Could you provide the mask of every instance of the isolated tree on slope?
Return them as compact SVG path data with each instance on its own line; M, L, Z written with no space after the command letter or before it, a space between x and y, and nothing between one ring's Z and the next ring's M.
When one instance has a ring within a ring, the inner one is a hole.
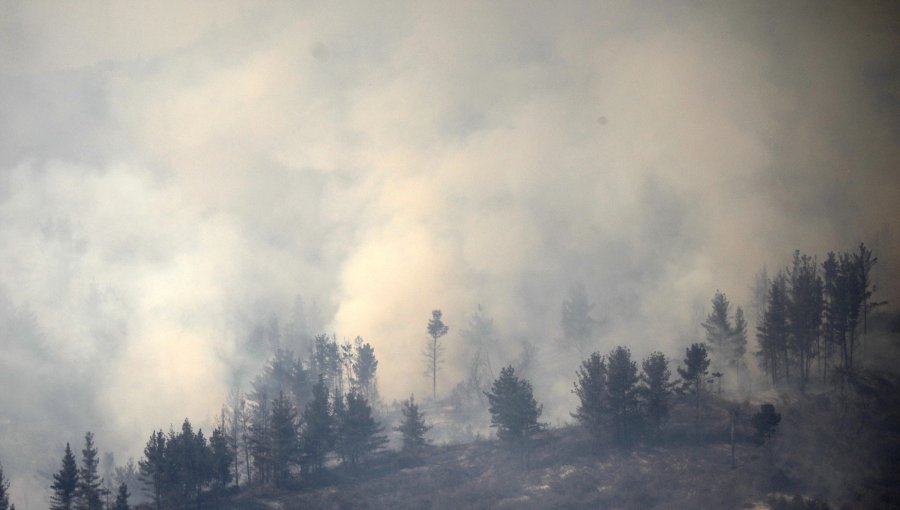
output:
M577 373L577 377L573 391L579 398L579 404L572 416L577 419L586 430L594 438L595 443L599 443L606 425L606 417L608 413L607 388L607 369L604 357L595 352L588 359L583 361Z
M72 510L78 485L78 470L76 461L69 444L67 443L62 461L62 465L59 472L53 475L53 483L51 486L53 493L51 496L51 510Z
M426 368L426 375L432 376L433 388L433 399L436 400L436 377L441 362L440 358L441 348L439 341L441 337L447 334L449 328L442 322L442 312L439 310L432 310L432 318L429 322L427 328L430 340L426 347L425 355L427 363Z
M533 396L532 386L529 382L518 378L512 365L502 369L499 377L494 381L490 392L486 394L489 401L489 410L491 414L491 426L497 428L498 437L502 440L509 443L517 443L525 440L541 428L537 420L542 412L542 406L537 404Z
M403 419L401 423L395 430L402 434L403 445L402 448L403 452L410 454L415 454L421 451L426 445L426 440L424 436L431 427L427 425L424 419L424 414L419 411L419 407L416 403L412 394L410 398L402 403L402 411Z

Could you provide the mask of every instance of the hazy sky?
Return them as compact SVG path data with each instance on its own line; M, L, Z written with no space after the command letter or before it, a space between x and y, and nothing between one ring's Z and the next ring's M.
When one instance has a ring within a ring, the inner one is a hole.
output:
M581 280L608 324L598 349L625 342L641 355L656 347L674 354L693 336L716 288L746 307L754 272L784 266L795 248L819 256L866 241L880 258L877 275L881 299L896 299L900 275L900 10L896 2L321 2L0 2L0 456L20 510L45 507L46 482L34 474L56 468L66 441L80 445L85 430L95 430L100 449L137 456L151 429L214 416L244 360L251 326L275 313L285 322L298 295L319 309L318 329L372 342L379 357L380 389L387 400L428 391L421 355L431 309L441 308L449 326L447 364L439 388L448 389L463 376L456 354L460 331L478 303L486 308L510 357L528 340L545 356L556 356L560 305L567 288ZM535 385L539 395L568 394L572 373Z

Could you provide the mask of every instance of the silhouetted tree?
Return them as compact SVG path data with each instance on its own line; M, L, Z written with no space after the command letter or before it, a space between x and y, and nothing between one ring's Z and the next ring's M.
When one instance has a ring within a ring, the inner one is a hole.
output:
M251 420L249 426L249 449L258 483L265 485L271 480L272 466L272 447L270 434L271 430L271 402L266 385L255 388L251 401Z
M305 462L311 471L316 472L323 470L326 455L332 449L334 442L334 430L333 417L330 411L328 389L321 375L319 381L313 388L313 398L307 405L303 413L303 425L301 435L301 442Z
M85 436L85 445L82 451L82 464L78 474L79 483L76 491L75 508L79 510L102 510L103 505L100 495L100 488L102 484L102 480L98 477L98 467L99 463L98 452L93 443L93 433L87 432Z
M462 332L462 336L469 351L469 377L470 385L474 387L479 398L483 403L483 393L487 386L495 377L492 364L491 353L495 339L493 320L487 316L483 307L479 304L474 313L470 316L466 327Z
M781 420L781 415L775 412L775 407L771 404L762 404L759 410L752 418L752 423L756 430L756 439L767 448L769 461L771 463L773 459L772 441Z
M3 470L2 463L0 463L0 510L14 510L14 507L10 507L9 498L10 498L9 489L9 481L5 476Z
M732 333L732 327L730 319L730 303L724 293L717 290L712 301L712 311L701 325L706 331L706 343L711 355L715 360L717 365L727 362L730 357L729 353Z
M167 465L166 450L166 438L161 429L152 433L144 449L144 458L139 461L140 480L144 483L145 490L151 498L157 509L161 510L166 486Z
M734 325L730 339L731 347L729 365L734 369L737 383L739 387L742 387L742 382L746 367L745 358L748 339L747 338L747 325L742 307L737 307L735 311L734 320Z
M130 496L127 485L123 483L119 485L114 507L112 508L115 510L131 510L128 501Z
M343 459L351 465L356 465L367 455L376 451L384 446L387 442L387 438L379 433L384 429L373 419L371 408L363 395L356 392L349 392L346 397L345 407L340 417L337 436L337 447Z
M217 492L221 492L232 480L232 465L233 457L231 444L222 426L214 429L211 437L209 443L211 458L212 480L215 484Z
M815 259L807 255L801 255L799 251L794 252L792 266L788 274L789 282L789 294L786 304L787 316L790 334L789 346L797 358L797 366L799 370L799 383L802 391L809 378L809 371L812 357L817 356L823 306L823 282L818 273L818 265Z
M672 390L672 384L670 380L671 374L666 356L660 352L655 352L642 361L641 385L639 389L639 394L649 420L652 426L654 434L658 434L668 417L669 411L669 402Z
M682 390L694 395L695 399L696 413L696 420L699 424L699 413L702 394L705 388L707 374L710 362L705 345L702 343L695 343L685 350L684 367L678 367L678 372L683 381Z
M595 352L588 359L583 361L581 366L577 372L577 377L573 391L579 398L579 404L572 416L577 419L582 426L594 439L595 445L599 443L606 426L608 413L607 384L607 369L604 357Z
M787 303L788 299L787 290L787 278L782 271L771 282L768 300L762 324L757 327L757 336L760 349L759 356L763 361L762 366L771 375L773 384L778 381L778 370L779 364L784 368L785 379L789 381L789 331Z
M502 440L509 443L518 443L528 439L535 432L539 430L541 425L537 421L542 412L542 406L537 404L533 396L533 390L530 383L517 377L512 365L502 369L499 377L494 381L490 392L486 393L489 403L489 410L491 414L491 426L497 428L498 437Z
M403 417L401 423L395 430L401 433L403 444L402 448L403 452L414 455L421 451L426 445L426 440L424 436L431 427L427 425L424 418L424 414L419 411L419 407L416 403L412 394L409 399L404 401L401 409Z
M594 306L588 299L583 283L579 282L568 289L568 294L562 305L560 325L563 331L563 337L577 352L580 360L585 358L584 351L592 337L592 332L596 322L590 314Z
M432 317L429 322L427 328L430 340L426 347L425 354L427 363L426 370L426 375L431 376L433 384L433 399L436 400L436 378L441 362L441 347L438 340L447 333L449 329L442 321L442 312L439 310L432 310Z
M378 392L377 393L376 374L378 361L375 355L374 348L368 343L363 344L361 338L358 338L359 341L356 346L355 353L355 358L352 367L356 386L361 393L368 400L373 402L377 400Z
M274 481L277 487L284 486L290 477L291 467L298 463L300 453L299 428L297 412L290 401L286 398L284 393L280 393L278 398L273 401L270 424L271 428L270 434L271 438L271 461Z
M76 460L68 443L67 443L62 461L62 465L59 471L53 475L53 482L51 486L53 493L51 496L51 510L72 510L78 486L78 470Z
M636 400L638 376L636 363L631 359L630 349L623 346L618 346L609 353L607 360L607 384L608 404L617 441L624 445L629 445L630 433L634 421L637 417L636 411L637 399Z

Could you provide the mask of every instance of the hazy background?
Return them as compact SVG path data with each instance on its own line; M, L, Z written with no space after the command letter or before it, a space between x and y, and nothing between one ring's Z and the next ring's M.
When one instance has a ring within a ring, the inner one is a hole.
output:
M269 349L252 333L275 316L296 334L360 335L376 347L381 395L387 400L428 392L421 353L431 309L441 308L450 330L439 392L463 378L459 333L479 303L493 320L501 350L512 360L527 340L547 362L535 373L538 398L558 397L545 418L565 419L574 364L559 363L559 307L568 287L582 281L606 326L593 346L604 350L625 342L640 356L656 348L673 354L694 339L716 288L746 307L754 274L766 263L772 273L797 249L819 256L866 241L880 258L875 275L880 299L898 300L900 241L900 8L897 3L759 2L340 2L52 2L0 0L0 455L19 510L45 507L49 472L56 469L67 440L80 450L85 430L93 430L100 450L137 458L152 428L212 419L233 384L245 382Z

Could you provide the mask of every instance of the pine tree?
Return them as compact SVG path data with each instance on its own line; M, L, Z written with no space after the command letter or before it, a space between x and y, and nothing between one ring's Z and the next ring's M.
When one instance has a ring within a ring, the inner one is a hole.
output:
M573 391L579 398L579 404L572 416L577 419L589 434L594 438L595 444L599 444L601 437L607 426L608 407L607 390L607 369L604 357L595 352L588 359L583 361L577 373L577 377Z
M490 392L486 393L489 403L489 410L491 414L491 426L497 428L498 437L506 443L520 443L526 440L541 428L541 424L537 421L544 408L534 400L532 386L529 382L518 378L512 365L502 369L499 377L494 381Z
M9 482L5 476L3 470L2 463L0 463L0 510L14 510L14 506L10 507L9 497L10 499L9 488Z
M158 510L162 508L166 488L168 463L167 450L167 441L163 431L159 430L152 433L144 449L144 458L139 461L140 480L144 483L145 490Z
M712 311L701 325L706 331L706 344L717 365L725 363L729 358L730 342L733 332L730 320L730 303L724 293L717 290L712 301Z
M75 506L76 510L102 510L103 505L102 503L100 489L103 481L98 477L98 467L99 463L98 452L93 443L93 433L87 432L85 436L85 446L82 452L82 465L78 472L79 483L76 491Z
M334 430L333 417L329 408L329 391L321 375L319 381L313 388L313 398L307 405L303 413L303 426L301 434L301 444L305 463L311 471L318 472L323 469L326 455L334 446Z
M580 359L584 359L584 351L591 340L594 326L596 322L590 314L595 305L589 301L583 284L579 282L570 288L566 299L562 305L560 325L563 331L563 336L576 350Z
M670 381L671 373L668 367L668 361L665 355L660 352L654 352L642 362L641 386L639 392L643 406L652 425L654 434L659 433L669 414L669 401L673 385Z
M789 380L790 359L789 354L789 327L787 315L787 277L782 271L771 282L767 304L762 323L757 328L757 336L760 347L759 355L762 361L763 368L767 370L771 376L773 384L779 380L779 364L784 370L785 379Z
M696 410L696 421L699 425L699 418L701 398L705 387L710 362L705 345L702 343L695 343L685 350L684 368L678 367L678 372L683 381L682 390L693 394L695 398Z
M636 417L636 399L638 376L636 363L631 360L631 354L629 349L623 346L618 346L610 352L607 358L607 400L616 437L621 444L628 446L633 423Z
M210 445L212 477L218 491L222 491L232 481L232 465L233 457L231 444L222 426L215 428L209 441Z
M50 486L54 493L51 497L51 510L72 510L79 481L77 463L69 445L67 442L62 462L61 470L53 475L53 484Z
M357 465L365 456L376 451L384 446L387 442L387 438L379 433L384 429L373 419L371 408L363 395L356 392L349 392L346 397L345 407L339 419L337 435L337 448L343 459L351 465Z
M421 451L426 445L426 440L424 436L431 427L427 425L424 418L424 414L419 411L419 407L416 403L412 394L410 398L402 403L402 410L403 419L401 423L395 430L401 433L403 442L402 450L405 453L414 455Z
M731 347L731 354L729 364L735 371L736 378L738 386L742 388L742 380L746 367L745 358L748 339L747 338L747 323L744 317L744 313L742 307L737 307L735 311L734 320L734 325L730 339Z
M356 347L356 351L352 369L356 385L358 389L367 400L375 402L378 396L376 380L376 374L378 362L374 352L374 348L368 343L363 344L360 338Z
M270 481L272 467L271 463L272 457L270 434L271 424L270 400L267 387L256 387L252 397L251 420L249 427L249 452L252 459L258 483L265 485Z
M119 485L119 486L115 502L114 510L130 510L128 499L130 496L127 485L123 483Z
M273 475L273 480L278 487L283 487L289 479L292 467L299 461L300 449L297 411L289 400L282 393L273 401L271 419L271 459Z
M433 385L433 399L436 400L436 378L441 362L441 347L439 343L440 338L447 334L449 328L443 323L441 310L432 310L432 317L429 322L427 328L430 340L426 347L425 354L427 364L426 367L426 375L431 376Z
M802 391L808 379L811 360L817 353L823 306L823 282L818 273L818 265L815 259L807 255L800 255L800 251L795 251L793 258L793 265L788 274L790 286L786 307L790 335L789 342L792 351L797 357L797 366L799 370L799 383Z

